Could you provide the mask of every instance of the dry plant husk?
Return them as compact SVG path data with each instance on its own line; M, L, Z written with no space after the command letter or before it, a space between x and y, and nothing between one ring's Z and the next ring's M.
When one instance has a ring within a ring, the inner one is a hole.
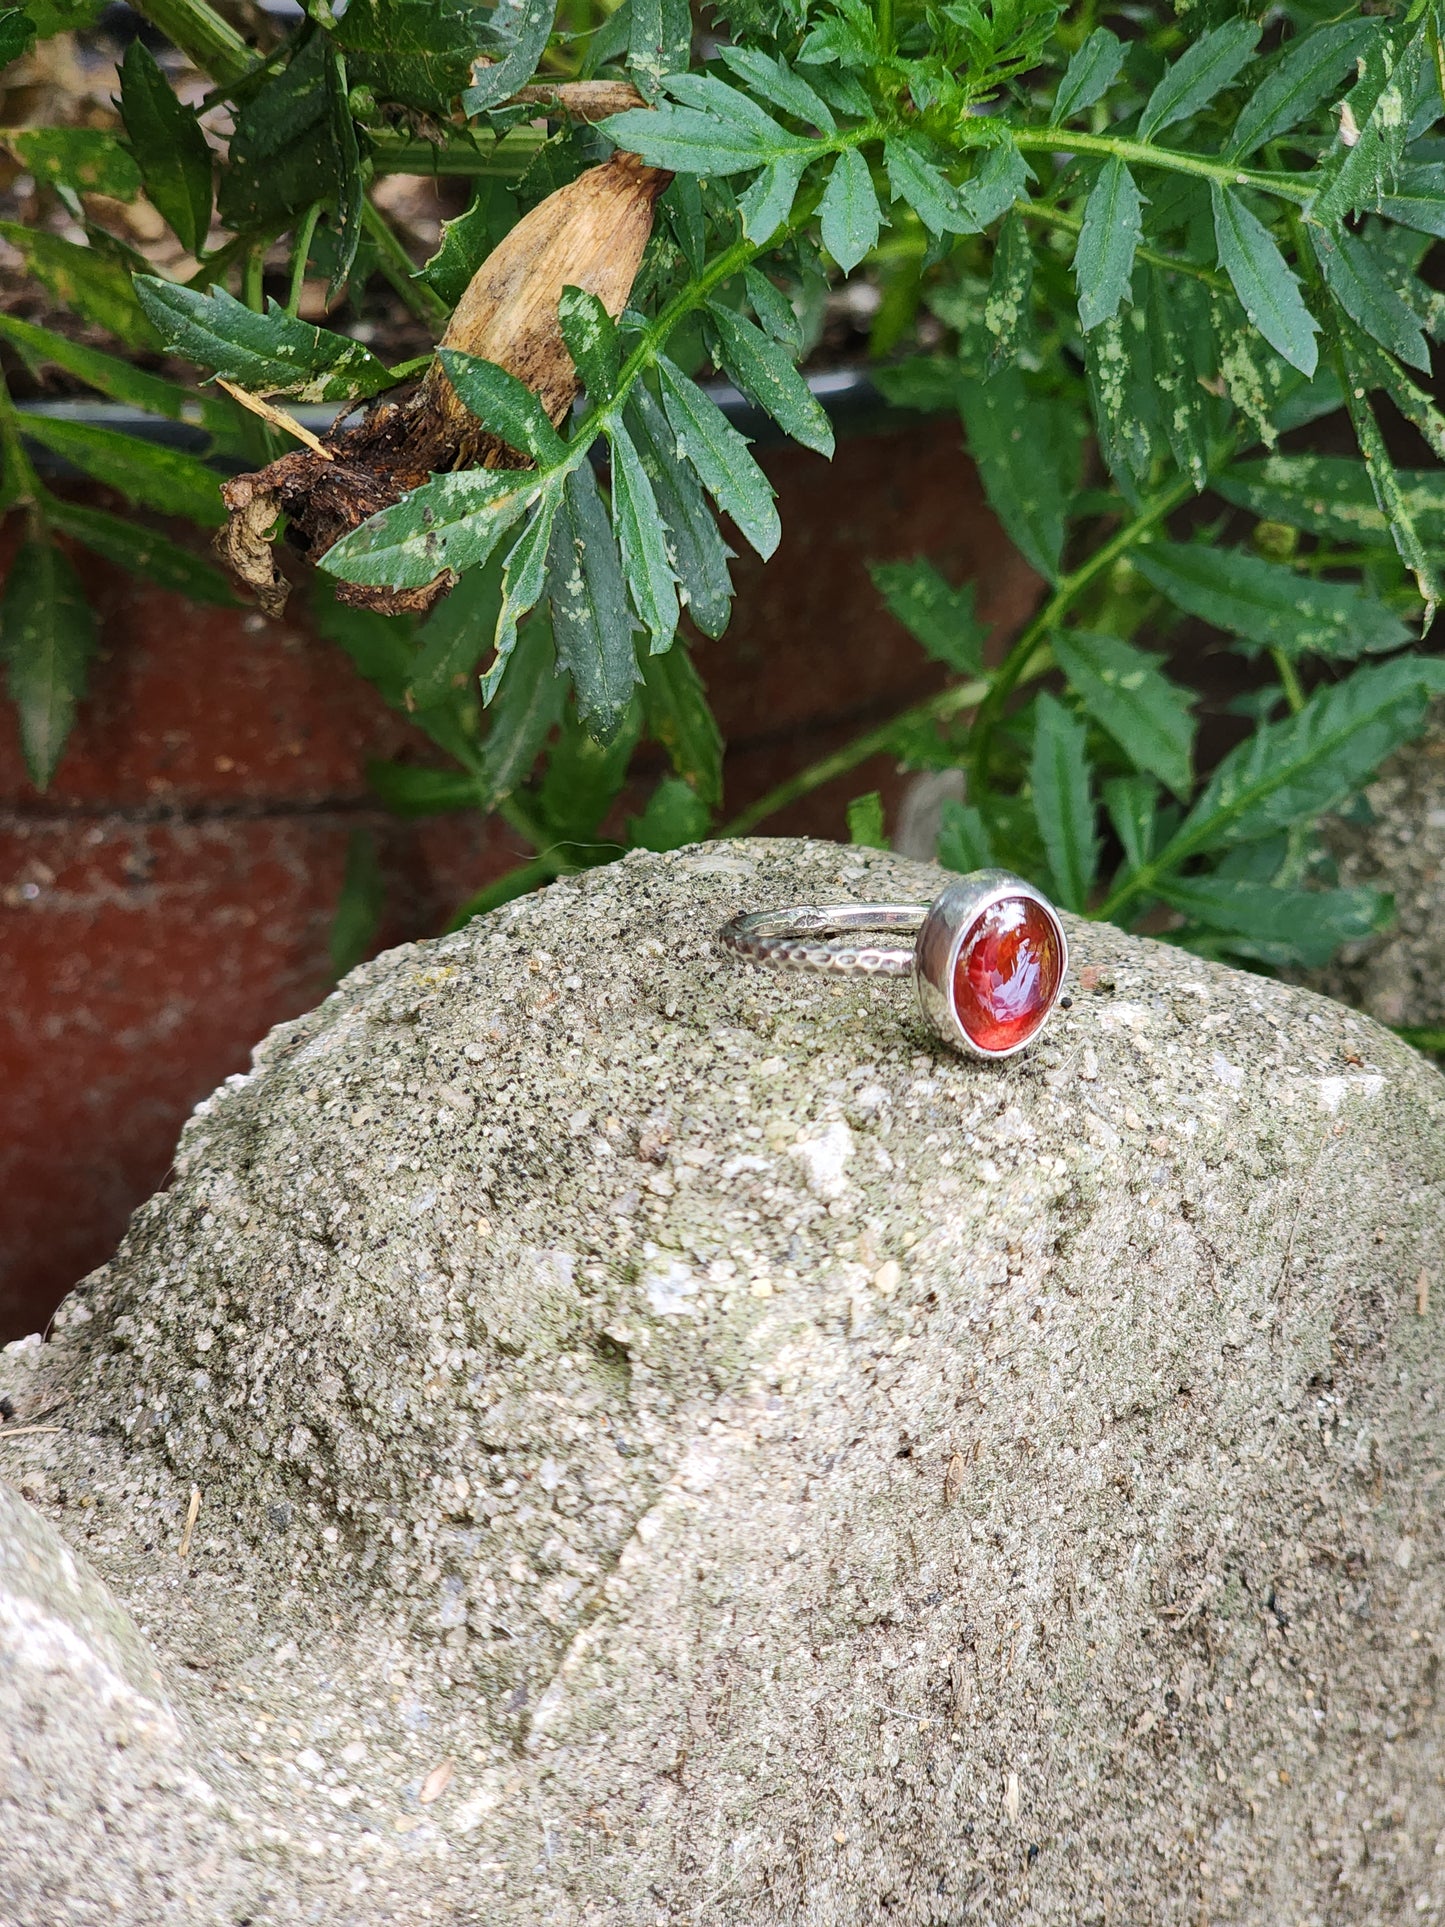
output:
M421 379L378 396L352 428L341 417L316 450L304 447L222 485L230 519L218 538L220 554L269 615L282 612L290 586L275 561L273 538L279 516L285 515L287 543L314 562L346 534L436 473L476 467L527 467L529 462L466 409L436 360ZM439 345L494 361L534 390L555 425L565 420L579 389L578 374L561 335L558 314L561 291L570 284L594 294L615 319L625 306L652 230L656 202L671 176L620 152L545 199L519 222L480 266L458 304ZM457 582L447 569L422 588L407 590L337 583L337 595L346 602L385 613L426 611Z

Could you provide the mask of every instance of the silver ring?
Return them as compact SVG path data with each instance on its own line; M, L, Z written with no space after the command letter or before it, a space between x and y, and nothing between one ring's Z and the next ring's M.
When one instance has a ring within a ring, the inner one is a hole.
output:
M914 977L924 1019L955 1049L990 1061L1012 1056L1033 1041L1058 1002L1069 963L1067 941L1057 913L1044 895L1023 879L1001 870L984 870L955 880L929 905L855 904L792 907L740 914L718 931L719 943L757 965L835 973ZM859 942L859 936L907 933L911 941Z

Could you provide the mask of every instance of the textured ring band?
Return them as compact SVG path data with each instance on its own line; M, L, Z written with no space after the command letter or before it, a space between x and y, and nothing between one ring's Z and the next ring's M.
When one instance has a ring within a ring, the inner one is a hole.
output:
M1054 906L1024 879L991 869L955 880L929 905L855 904L791 907L739 914L717 933L720 944L758 966L844 974L914 977L923 1015L948 1044L968 1054L991 1059L1011 1056L1033 1039L1058 1001L1067 966L1067 941ZM912 942L858 942L859 937L893 932Z

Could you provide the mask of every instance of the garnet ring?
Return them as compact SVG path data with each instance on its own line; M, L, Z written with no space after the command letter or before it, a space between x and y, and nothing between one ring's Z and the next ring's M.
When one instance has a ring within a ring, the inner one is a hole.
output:
M969 1055L996 1060L1018 1052L1034 1038L1059 999L1068 959L1066 936L1054 908L1038 890L1007 871L985 870L955 880L929 905L849 904L785 908L739 915L718 932L721 944L758 965L860 975L914 976L924 1017L947 1043ZM888 941L885 932L913 938L911 942Z

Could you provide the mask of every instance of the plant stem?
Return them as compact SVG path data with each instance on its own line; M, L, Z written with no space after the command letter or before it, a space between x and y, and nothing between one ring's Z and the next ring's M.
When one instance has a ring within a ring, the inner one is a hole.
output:
M435 337L441 334L449 317L449 310L430 287L414 278L413 264L387 221L368 196L363 202L362 218L364 230L377 248L380 271L414 317L425 324Z
M323 205L317 201L308 211L296 236L293 255L291 280L285 311L294 318L298 312L311 245Z
M256 64L257 57L243 39L205 0L137 0L137 9L200 69L225 86L244 78Z
M1298 714L1305 704L1305 695L1295 666L1281 647L1273 646L1271 652L1288 705L1292 713Z
M893 53L895 36L894 19L894 0L876 0L876 22L879 47L885 58Z
M1063 128L1033 129L1010 127L1011 136L1022 151L1055 152L1120 159L1138 165L1191 175L1224 185L1252 187L1303 205L1309 201L1314 191L1303 176L1264 172L1120 136L1094 135Z
M441 146L422 140L374 139L372 157L374 172L378 175L386 174L514 179L524 173L543 144L545 136L531 127L519 127L508 133L504 139L479 147L460 141Z
M243 283L243 298L245 305L257 313L263 312L264 306L263 284L265 243L254 241L246 254Z

